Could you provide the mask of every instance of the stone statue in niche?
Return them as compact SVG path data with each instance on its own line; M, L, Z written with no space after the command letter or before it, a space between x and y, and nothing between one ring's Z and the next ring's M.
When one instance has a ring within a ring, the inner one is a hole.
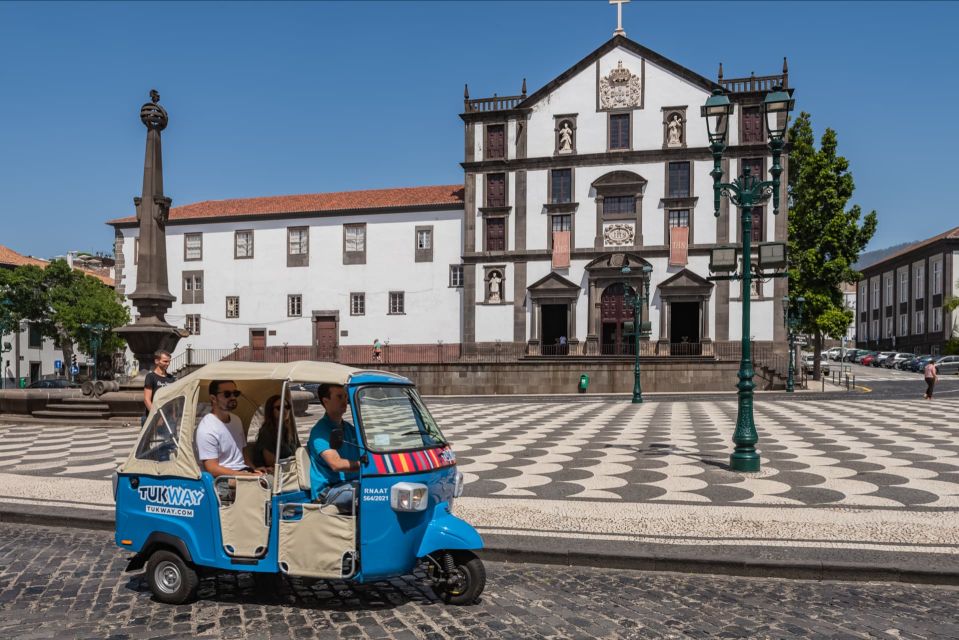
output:
M498 271L493 271L489 273L488 282L489 289L488 302L491 303L500 303L502 300L500 290L501 292L501 284L503 279Z
M600 78L599 83L600 105L601 109L638 108L642 106L642 83L641 78L623 67L623 62L619 61L617 67L606 76Z
M670 118L667 125L667 147L678 147L682 146L683 140L683 125L682 116L678 113L674 113Z
M559 130L559 153L572 153L573 147L573 131L568 120L564 120Z

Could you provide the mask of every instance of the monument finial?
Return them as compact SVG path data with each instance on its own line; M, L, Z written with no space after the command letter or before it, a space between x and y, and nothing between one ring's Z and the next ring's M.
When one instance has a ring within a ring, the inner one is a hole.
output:
M159 92L157 90L153 89L149 93L152 103L156 104L159 102L160 96Z
M521 93L524 97L527 93L527 91L526 78L523 78L522 84Z
M718 81L721 83L723 79L723 65L721 61L719 64L718 77Z
M622 27L622 5L630 2L632 0L609 0L609 3L617 5L617 28L613 31L613 36L625 36L626 32Z

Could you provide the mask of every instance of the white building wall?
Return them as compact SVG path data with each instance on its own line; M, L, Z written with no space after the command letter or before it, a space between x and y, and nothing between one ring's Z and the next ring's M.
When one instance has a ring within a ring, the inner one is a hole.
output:
M19 378L25 378L27 384L39 378L52 376L57 373L54 367L55 362L63 359L62 350L55 348L52 340L45 338L41 340L39 347L30 345L28 328L17 333L4 334L0 340L3 350L0 371L2 375L4 388L17 387ZM86 364L87 360L92 364L92 359L81 353L77 353L77 360L80 365ZM31 363L40 363L39 374L37 378L31 377Z
M449 286L450 265L461 264L462 230L462 209L437 212L417 212L311 218L199 223L167 226L167 252L170 292L178 298L165 316L172 325L184 327L187 313L201 315L201 333L180 341L177 350L233 347L250 343L250 328L267 328L267 346L313 344L312 311L338 312L341 345L371 344L375 338L398 343L460 342L461 336L461 289ZM343 265L343 224L366 223L366 265ZM287 228L309 226L309 266L287 268ZM203 270L203 304L184 304L182 298L182 273ZM415 263L415 226L433 226L433 261ZM254 230L254 258L234 260L234 231ZM184 261L184 235L188 233L203 233L203 260ZM135 290L135 268L132 264L133 237L124 240L126 294ZM405 292L405 315L388 315L390 291ZM350 292L366 293L366 311L364 316L350 315ZM287 295L302 294L302 317L287 318ZM226 296L240 296L240 318L226 318Z

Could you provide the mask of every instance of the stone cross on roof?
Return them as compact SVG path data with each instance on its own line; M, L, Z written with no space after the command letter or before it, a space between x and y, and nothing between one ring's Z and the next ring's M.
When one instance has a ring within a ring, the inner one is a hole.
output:
M622 27L622 5L630 2L632 0L609 0L609 3L617 5L617 27L613 33L614 36L619 35L625 36L626 34L625 30Z

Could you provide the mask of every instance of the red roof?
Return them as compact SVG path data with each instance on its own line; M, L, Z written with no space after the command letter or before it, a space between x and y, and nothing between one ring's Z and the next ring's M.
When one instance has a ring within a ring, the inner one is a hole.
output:
M207 201L171 208L170 220L211 219L225 217L274 215L279 216L292 213L341 212L448 205L452 207L462 206L464 202L463 185L430 186L282 196ZM136 223L135 215L110 221L106 224L121 225Z
M0 245L0 266L6 266L17 267L27 265L32 265L44 268L50 264L50 261L45 260L23 255L5 246ZM74 267L75 270L80 271L99 280L110 287L114 287L115 283L114 279L97 271L78 267Z

